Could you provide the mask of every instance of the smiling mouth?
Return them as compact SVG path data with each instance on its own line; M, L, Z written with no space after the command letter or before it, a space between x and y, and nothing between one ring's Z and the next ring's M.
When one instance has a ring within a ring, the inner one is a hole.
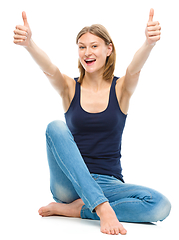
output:
M93 65L96 61L96 59L88 59L84 60L88 66Z

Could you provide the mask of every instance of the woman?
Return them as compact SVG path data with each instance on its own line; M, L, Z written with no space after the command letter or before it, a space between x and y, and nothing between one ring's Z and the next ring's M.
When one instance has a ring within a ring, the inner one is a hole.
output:
M14 31L14 43L25 47L43 71L62 98L66 121L66 125L63 121L55 121L49 124L46 131L48 161L50 170L50 186L55 202L39 209L39 213L42 217L56 215L72 217L87 218L100 220L101 228L101 232L108 234L126 234L127 232L119 221L128 222L152 222L164 220L169 214L171 207L170 203L165 196L154 190L144 187L124 183L120 161L121 140L129 106L129 101L135 89L138 82L140 72L150 53L156 43L160 38L161 28L159 23L153 21L154 10L151 8L148 23L146 29L146 40L144 44L137 52L127 69L125 77L119 78L113 76L115 65L116 54L114 45L106 29L100 25L94 25L82 29L77 37L77 41L79 56L79 62L80 78L73 79L61 73L58 68L54 65L43 51L35 45L31 38L32 34L24 11L22 14L24 26L18 25Z

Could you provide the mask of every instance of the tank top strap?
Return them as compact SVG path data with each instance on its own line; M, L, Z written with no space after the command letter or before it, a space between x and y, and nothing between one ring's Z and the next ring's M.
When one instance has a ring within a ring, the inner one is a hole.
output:
M78 97L80 97L80 83L78 82L78 78L74 78L76 82L76 86L75 95Z
M116 87L116 82L119 78L115 76L114 75L113 81L111 86L110 97L110 102L112 107L114 108L118 108L118 102L116 94L115 85Z
M78 78L74 78L75 82L76 80L75 93L70 106L69 108L73 108L72 109L76 106L79 106L80 100L80 83L78 82Z
M116 84L116 82L119 78L115 76L114 77L112 83L112 88L115 88Z
M116 82L118 79L118 77L114 76L111 87L109 99L109 106L111 102L113 106L114 103L117 103L118 106L118 102L115 89L116 83ZM81 89L80 88L81 86L79 82L78 83L78 78L74 78L75 82L76 80L76 85L75 94L74 98L72 102L74 103L72 104L76 103L79 107L80 105L80 93Z
M73 79L77 82L79 78L79 77Z
M120 78L114 76L111 87L112 95L116 96L114 95L116 95L115 87L116 85L116 81Z

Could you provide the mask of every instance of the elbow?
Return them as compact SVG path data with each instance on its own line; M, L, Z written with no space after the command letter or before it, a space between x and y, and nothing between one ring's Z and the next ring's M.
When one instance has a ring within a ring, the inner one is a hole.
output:
M44 73L46 76L50 76L53 77L56 73L58 68L53 64L50 64L49 66L44 69L46 70L42 69Z
M137 72L136 68L135 68L130 64L127 69L128 74L131 76L135 75Z
M139 75L141 71L142 70L134 69L131 67L133 66L129 66L127 69L126 73L130 75L132 77L134 77L137 76L135 77L139 76Z

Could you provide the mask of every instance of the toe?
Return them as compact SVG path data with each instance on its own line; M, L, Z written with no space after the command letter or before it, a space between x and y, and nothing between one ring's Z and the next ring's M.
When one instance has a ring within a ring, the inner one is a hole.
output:
M127 234L127 230L123 228L123 229L120 230L120 232L122 235L126 235Z
M125 235L127 232L125 228L124 228L122 224L121 223L119 227L118 230L119 228L119 233L123 235Z
M115 235L118 235L119 233L119 229L117 228L113 230L115 231Z
M43 213L42 209L38 209L40 210L38 211L39 215L42 215Z
M39 215L43 216L41 215L46 215L47 211L46 212L45 208L41 208L38 212L39 212Z
M104 228L105 229L101 229L101 232L105 234L110 234L110 231L108 229Z

